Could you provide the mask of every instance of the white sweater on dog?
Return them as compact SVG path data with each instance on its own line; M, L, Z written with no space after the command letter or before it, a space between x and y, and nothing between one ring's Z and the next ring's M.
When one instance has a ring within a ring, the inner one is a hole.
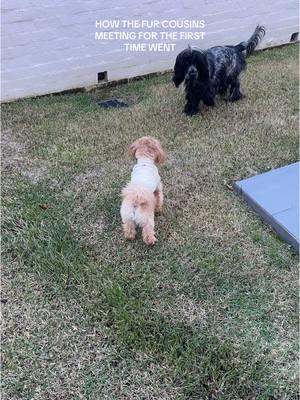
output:
M145 158L139 158L136 165L134 167L131 176L131 183L135 184L139 184L144 186L153 193L157 188L157 187L160 182L160 178L157 167L155 165L153 160Z

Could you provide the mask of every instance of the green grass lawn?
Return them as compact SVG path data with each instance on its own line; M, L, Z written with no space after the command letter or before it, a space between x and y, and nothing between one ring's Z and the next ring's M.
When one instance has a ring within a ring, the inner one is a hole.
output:
M218 99L215 109L205 110L191 119L183 114L184 92L171 86L170 74L88 93L26 99L2 106L2 309L4 317L2 350L3 354L3 399L52 399L129 400L156 399L235 400L297 399L298 393L297 359L298 343L298 257L290 247L276 237L230 188L232 181L294 162L298 156L298 49L297 45L261 52L250 58L247 71L242 78L242 89L247 97L234 104ZM141 135L152 135L160 140L168 152L168 161L160 170L165 190L165 210L156 220L158 243L152 248L146 247L140 239L132 243L123 239L119 213L121 189L129 179L133 163L126 157L126 147ZM97 107L94 101L114 95L129 102L130 107L106 111ZM49 204L45 210L38 205L43 203Z

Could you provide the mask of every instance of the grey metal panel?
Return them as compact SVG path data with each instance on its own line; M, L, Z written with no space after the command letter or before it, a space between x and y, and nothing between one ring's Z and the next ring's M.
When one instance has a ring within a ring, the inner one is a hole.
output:
M251 207L268 223L270 224L280 237L292 245L299 252L299 171L300 163L298 162L293 164L264 173L241 181L235 182L234 187L246 200Z

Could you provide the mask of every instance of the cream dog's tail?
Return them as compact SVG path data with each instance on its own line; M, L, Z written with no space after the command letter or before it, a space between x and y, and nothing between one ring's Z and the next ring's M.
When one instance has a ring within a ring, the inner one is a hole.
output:
M121 212L122 222L126 223L130 221L134 222L137 225L142 226L147 223L148 218L153 214L155 205L155 196L148 189L143 187L139 185L128 184L122 191L122 195L123 199L121 208Z
M142 207L143 206L147 205L148 200L149 198L149 194L151 194L146 188L141 190L141 186L137 187L135 185L129 184L123 189L121 194L123 199L127 199L132 205L132 207L136 208L140 206Z

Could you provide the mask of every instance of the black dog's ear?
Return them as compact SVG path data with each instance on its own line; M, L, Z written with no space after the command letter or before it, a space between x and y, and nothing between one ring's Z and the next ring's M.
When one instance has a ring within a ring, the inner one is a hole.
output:
M192 56L192 52L190 48L188 48L179 53L176 59L174 70L173 81L176 87L178 87L184 80L188 69L191 64Z
M194 51L193 50L191 63L197 68L199 80L201 81L205 81L209 80L209 69L206 54L201 51Z

